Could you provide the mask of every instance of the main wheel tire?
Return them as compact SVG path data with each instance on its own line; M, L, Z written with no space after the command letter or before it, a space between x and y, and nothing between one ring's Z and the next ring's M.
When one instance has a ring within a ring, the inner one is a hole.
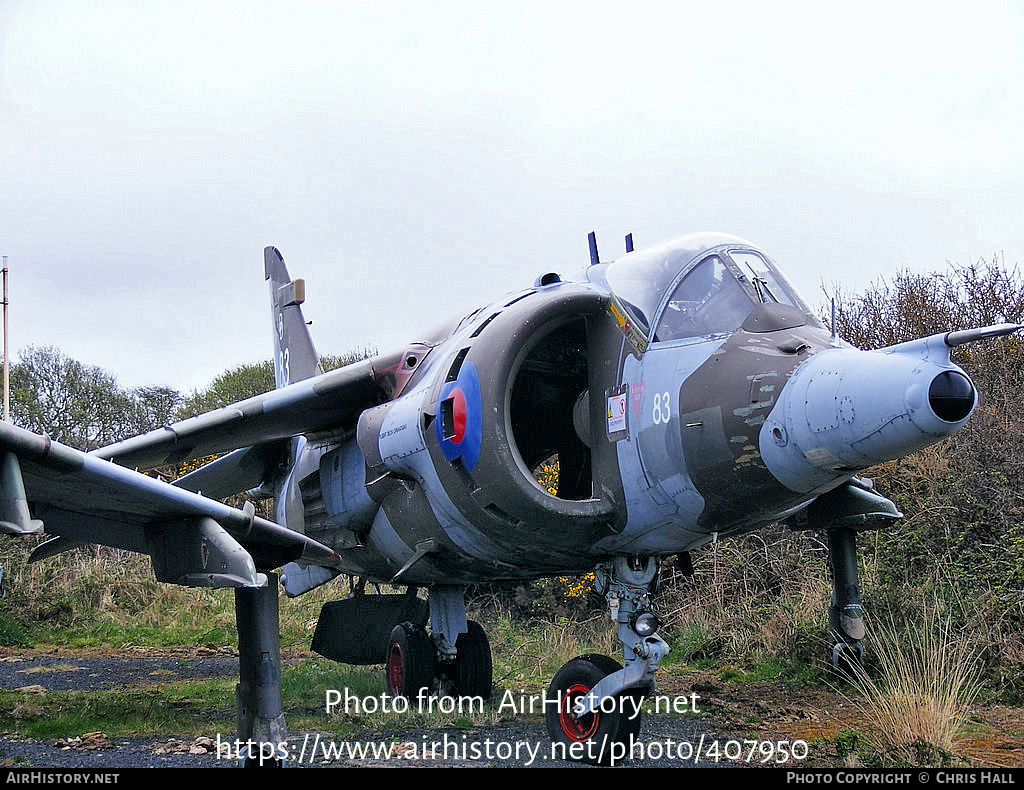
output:
M394 696L414 700L430 692L434 678L434 646L426 632L420 625L409 622L395 626L390 636L386 669L386 682L388 693Z
M627 692L616 699L612 710L599 710L577 718L572 715L572 709L578 699L589 693L601 679L621 668L615 660L602 655L585 655L573 659L560 669L549 686L546 708L546 725L552 741L565 745L567 758L595 764L608 765L627 757L640 725L640 714L633 715L634 709L631 703L624 703L622 696L634 696L635 692Z
M488 639L482 627L476 621L467 621L468 631L458 636L456 643L457 653L453 669L455 688L455 693L462 696L477 697L487 700L491 696L493 677L492 657Z

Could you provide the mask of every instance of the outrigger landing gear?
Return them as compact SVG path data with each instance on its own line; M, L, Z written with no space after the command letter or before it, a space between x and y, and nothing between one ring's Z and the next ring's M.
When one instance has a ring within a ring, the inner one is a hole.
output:
M669 647L656 633L660 623L652 610L649 597L657 577L658 563L655 558L642 559L621 557L597 569L597 589L605 595L613 621L618 624L618 636L623 645L624 667L608 656L590 654L577 657L563 666L551 682L545 702L547 730L553 741L564 746L566 758L608 766L627 757L640 730L642 702L654 687L654 675L662 658L669 652Z
M902 517L894 503L877 492L870 480L855 477L842 486L821 496L796 518L793 528L824 531L827 537L833 585L828 622L832 669L842 673L848 673L863 661L863 641L866 635L858 581L856 536L858 531L876 529Z
M237 756L242 767L280 767L284 764L287 733L282 700L277 574L267 573L267 586L256 588L235 588L235 604L237 628L239 636L239 682L236 688L238 739Z
M398 624L392 631L387 654L386 679L388 694L412 700L420 699L435 692L443 695L475 697L485 700L491 697L493 677L492 658L487 636L479 624L466 618L464 588L452 586L437 586L431 589L429 598L431 629L429 636L424 626L409 622Z

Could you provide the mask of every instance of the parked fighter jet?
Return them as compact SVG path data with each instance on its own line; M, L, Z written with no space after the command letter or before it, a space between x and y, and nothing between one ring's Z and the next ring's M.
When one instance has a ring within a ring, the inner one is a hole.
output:
M578 657L559 670L547 693L550 736L568 745L628 742L640 726L631 704L653 690L656 668L668 652L650 596L661 560L779 520L828 534L835 584L829 619L835 661L858 659L865 634L856 576L856 533L898 519L898 509L857 472L937 442L964 426L976 404L975 387L949 357L951 347L1020 329L1007 325L941 334L873 352L854 350L824 327L764 252L733 236L698 233L643 250L603 264L591 237L591 264L573 277L543 272L532 285L421 335L405 348L324 374L302 315L303 281L291 279L276 248L264 250L273 311L277 390L84 455L6 424L0 425L2 529L14 534L45 530L59 536L35 550L37 559L87 541L148 553L158 580L188 585L236 587L240 640L239 737L264 745L284 741L277 635L277 573L288 596L300 595L344 573L409 589L408 595L355 594L324 606L313 641L314 650L343 662L384 664L389 693L411 697L435 692L488 697L492 684L490 648L483 628L466 617L464 590L470 584L594 571L623 643L622 662L598 654ZM169 486L133 471L215 454L218 459ZM216 501L241 491L275 499L275 523ZM538 468L558 463L553 491L538 483Z

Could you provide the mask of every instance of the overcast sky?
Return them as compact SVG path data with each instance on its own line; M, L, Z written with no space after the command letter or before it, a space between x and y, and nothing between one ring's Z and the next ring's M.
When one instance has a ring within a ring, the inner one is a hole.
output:
M925 272L1001 254L1008 264L1024 263L1024 33L1022 5L1012 2L706 3L250 2L0 0L0 254L8 256L12 354L29 345L54 345L78 360L108 369L126 386L167 385L188 393L230 367L269 358L271 330L261 251L274 244L307 287L306 316L321 354L370 345L387 351L455 313L526 285L544 271L572 272L588 263L587 232L596 230L603 259L619 255L627 232L640 247L699 229L740 235L766 250L813 305L822 303L822 283L854 291L904 268Z

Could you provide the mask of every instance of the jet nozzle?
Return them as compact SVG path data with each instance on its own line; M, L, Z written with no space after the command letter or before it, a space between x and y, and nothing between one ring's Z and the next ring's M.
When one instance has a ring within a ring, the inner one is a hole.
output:
M929 386L928 401L932 411L939 419L949 423L958 423L970 416L976 401L976 392L972 383L965 375L953 370L946 370L936 375Z

